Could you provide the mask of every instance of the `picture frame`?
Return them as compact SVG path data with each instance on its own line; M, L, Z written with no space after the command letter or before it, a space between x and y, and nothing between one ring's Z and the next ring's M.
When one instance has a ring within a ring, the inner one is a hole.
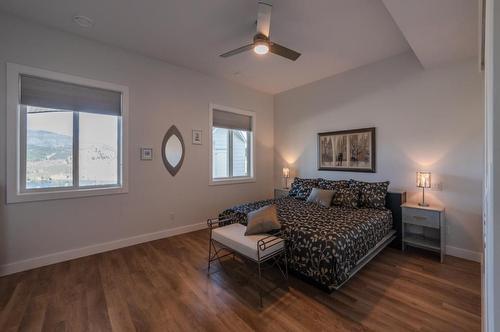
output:
M202 145L202 130L192 130L192 144L197 145Z
M376 127L318 133L318 170L325 171L339 171L376 173Z
M140 148L140 159L146 161L153 160L153 149L151 148Z

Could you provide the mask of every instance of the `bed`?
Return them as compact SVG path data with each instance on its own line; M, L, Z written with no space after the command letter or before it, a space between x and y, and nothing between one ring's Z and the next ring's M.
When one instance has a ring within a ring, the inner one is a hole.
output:
M236 206L222 212L219 217L226 217L230 215L242 224L246 224L247 214L266 205L276 204L279 219L282 224L282 232L287 242L288 266L291 271L325 290L330 291L337 289L358 271L366 263L391 242L397 242L401 239L400 229L401 219L400 206L405 200L404 193L388 193L386 199L386 208L380 209L367 208L327 207L292 197L284 197L276 199L264 200Z

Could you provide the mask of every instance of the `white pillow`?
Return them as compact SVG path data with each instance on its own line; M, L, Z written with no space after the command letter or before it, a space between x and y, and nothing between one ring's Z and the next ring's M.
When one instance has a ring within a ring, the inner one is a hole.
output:
M269 232L273 230L278 230L282 227L279 221L278 221L276 205L267 205L257 210L250 212L247 217L247 226L246 230L245 235L252 235L265 233Z
M322 205L326 207L330 207L331 205L334 192L333 190L326 190L317 188L313 188L308 198L307 197L307 202L311 202L316 203Z

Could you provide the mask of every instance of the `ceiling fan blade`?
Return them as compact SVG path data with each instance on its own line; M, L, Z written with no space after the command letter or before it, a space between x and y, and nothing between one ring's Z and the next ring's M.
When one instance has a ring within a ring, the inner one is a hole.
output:
M274 54L279 55L293 61L295 61L301 54L295 51L278 44L274 43L271 43L270 48L270 52Z
M272 5L268 3L259 0L258 4L257 27L257 34L261 34L268 38L269 38L271 18Z
M220 57L224 57L224 58L232 56L246 51L251 50L254 46L253 44L249 44L233 50L232 50L220 55Z

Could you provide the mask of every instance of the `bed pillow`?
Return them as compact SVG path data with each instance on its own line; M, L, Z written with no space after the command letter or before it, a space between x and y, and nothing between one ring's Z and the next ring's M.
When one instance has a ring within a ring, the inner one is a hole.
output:
M359 208L359 193L357 189L352 187L347 187L345 188L341 188L335 191L333 197L332 204L335 206L350 208Z
M247 225L245 233L245 236L266 233L274 230L278 230L282 227L278 219L276 205L268 205L248 213L247 218Z
M385 208L386 201L385 200L390 182L389 181L369 183L370 182L363 182L359 181L351 180L351 187L355 188L359 193L360 207L383 209L381 208Z
M347 180L335 180L319 179L318 183L318 187L321 189L328 190L335 190L349 187L349 181Z
M312 189L318 187L318 179L304 179L296 177L293 182L290 189L289 194L290 197L294 197L298 199L306 200L309 196L311 192Z
M334 192L333 190L325 190L317 188L313 188L308 198L307 197L307 202L311 202L316 203L325 207L330 207L331 205Z

